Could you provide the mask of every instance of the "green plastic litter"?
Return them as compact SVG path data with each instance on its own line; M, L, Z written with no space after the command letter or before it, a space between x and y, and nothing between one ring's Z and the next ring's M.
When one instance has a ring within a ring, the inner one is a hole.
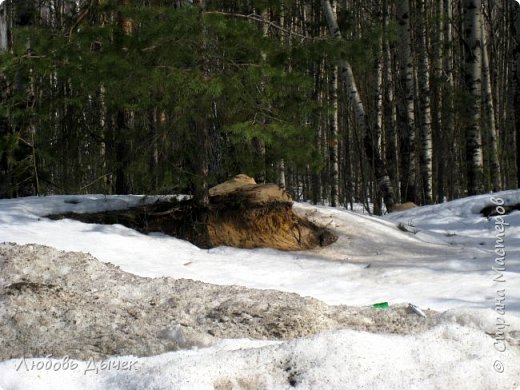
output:
M374 308L383 309L387 309L389 306L388 302L383 302L379 303L376 303L372 305Z

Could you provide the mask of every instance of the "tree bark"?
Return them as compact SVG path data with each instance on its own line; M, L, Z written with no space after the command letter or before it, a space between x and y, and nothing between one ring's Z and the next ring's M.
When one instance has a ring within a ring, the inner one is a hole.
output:
M0 52L8 50L8 40L9 12L8 7L10 2L9 0L3 2L0 6Z
M157 108L153 108L149 114L149 128L150 150L151 151L149 161L149 185L151 190L156 194L158 193L159 183L158 171L159 163L158 132L159 123L160 119L158 117L160 114Z
M332 108L332 112L329 119L330 137L328 144L329 146L330 172L330 203L332 207L337 207L339 202L338 195L338 149L338 98L337 94L338 82L338 73L337 66L334 66L330 73L331 77L330 82L330 95L329 97Z
M405 201L409 201L417 203L416 174L416 149L414 99L414 86L413 63L411 53L410 18L409 0L397 0L397 6L398 38L399 44L398 49L400 68L400 86L399 90L400 94L398 102L398 126L402 130L401 167L401 173L402 181L401 192Z
M389 0L384 0L383 21L385 32L383 42L383 123L385 138L385 143L384 154L390 179L395 190L396 199L400 199L399 190L399 179L398 146L396 128L396 112L394 100L394 84L392 75L394 62L392 59L392 53L388 37L388 33L390 9Z
M133 113L127 110L121 109L116 113L116 135L115 139L116 153L116 181L115 186L116 194L128 194L130 189L127 170L127 166L129 162L129 146L127 140L127 134L130 128L131 128ZM133 31L133 21L119 13L118 18L119 27L125 35L131 35ZM119 6L129 6L129 0L119 0Z
M195 180L195 201L200 205L206 207L209 203L209 188L208 184L209 168L209 122L208 118L210 109L206 107L206 113L203 108L199 118L195 119L195 135L197 140L199 153L198 162L197 178ZM204 24L203 15L201 15L202 31L201 52L203 57L202 68L203 77L209 77L210 66L206 51L207 51L207 41L208 35L207 28ZM193 2L200 8L202 12L206 9L206 0L198 0Z
M445 22L443 27L443 37L445 48L443 60L443 69L445 80L442 95L442 114L441 118L442 124L442 134L439 135L439 149L445 150L444 158L440 158L437 177L439 202L443 202L446 195L447 183L447 171L450 166L452 170L456 170L456 160L454 157L454 151L453 142L449 142L449 137L454 137L454 120L453 116L454 108L454 100L453 96L454 88L453 65L453 42L452 25L453 21L452 0L444 0L443 4L443 8Z
M116 124L115 140L115 155L116 159L115 180L116 178L115 187L115 194L129 194L129 185L126 170L127 165L129 162L129 152L126 137L129 129L128 126L129 120L127 112L121 110L117 112L115 124Z
M443 185L444 167L443 163L446 157L447 150L439 146L442 141L444 131L443 126L444 124L441 119L441 99L443 83L443 58L444 54L442 37L444 24L443 1L436 1L435 14L436 21L434 25L434 36L432 44L433 51L432 58L432 76L431 80L432 96L432 127L432 144L436 147L432 152L433 165L433 169L432 173L436 176L432 184L432 194L434 202L442 202L444 194Z
M418 0L418 15L417 19L419 23L419 53L418 76L419 86L418 90L419 94L419 101L421 112L420 130L421 138L421 150L420 167L422 187L422 196L424 204L430 204L433 198L432 187L432 130L430 102L430 97L431 93L429 79L429 63L428 54L426 50L427 44L427 39L425 7L425 0Z
M278 181L278 185L281 187L279 188L285 189L286 187L286 180L285 167L285 163L283 159L282 159L277 162Z
M480 26L481 16L481 0L464 0L464 26L465 60L465 83L470 95L469 101L467 105L467 115L465 119L467 122L465 127L466 133L466 152L467 174L468 181L467 188L468 195L474 195L483 192L482 183L483 170L480 119L481 121L481 104L482 96L481 73L482 66L481 53L481 30Z
M516 157L517 185L520 189L520 3L513 1L513 8L514 12L513 17L513 35L516 43L513 49L514 73L513 77L514 89L514 105L515 109L514 116L514 120L516 132Z
M371 126L373 130L373 137L372 142L375 148L377 149L380 156L384 156L384 146L382 138L383 111L382 107L383 99L383 65L382 61L383 55L383 36L380 37L377 47L377 51L375 54L374 66L376 83L374 92L375 98L374 111L374 121ZM373 213L376 215L382 215L382 209L381 196L379 188L375 188L372 195L373 209Z
M496 124L490 73L489 62L486 45L486 34L483 21L481 27L482 53L482 73L484 113L485 113L483 124L485 125L486 133L486 149L489 165L486 169L486 183L491 183L486 185L486 190L490 189L495 192L500 191L501 187L501 169L498 157L497 134Z

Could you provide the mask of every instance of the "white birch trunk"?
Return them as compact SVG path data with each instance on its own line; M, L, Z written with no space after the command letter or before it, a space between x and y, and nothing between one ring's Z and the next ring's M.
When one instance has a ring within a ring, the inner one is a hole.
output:
M8 19L8 11L7 7L8 5L8 1L4 1L0 6L0 53L8 49L8 24L9 26Z
M337 207L339 202L338 193L338 186L339 182L338 179L339 175L338 158L338 98L337 94L338 86L338 71L337 66L333 66L331 73L330 86L330 95L329 97L332 108L332 112L329 119L330 127L329 151L330 167L330 201L332 207Z
M432 91L432 144L435 145L432 155L434 170L437 174L436 179L436 191L433 202L442 202L444 194L444 183L443 179L444 173L444 162L446 154L446 150L440 146L444 131L441 119L441 98L443 83L442 84L443 75L442 60L444 55L442 34L444 21L443 8L443 1L436 1L435 16L437 20L435 24L435 32L432 44L433 49L432 66L432 81L431 85Z
M465 76L466 86L470 94L470 101L467 107L466 141L467 185L468 195L474 195L482 192L482 183L483 169L480 122L481 118L481 106L482 94L481 71L482 67L481 54L481 29L480 25L481 17L481 0L464 0L464 19L465 67Z
M396 199L400 199L399 190L399 179L398 158L397 154L398 144L396 129L395 125L396 121L396 110L394 102L393 68L394 64L390 46L387 35L388 33L390 9L389 8L389 1L385 0L383 13L385 33L383 44L383 117L383 123L385 139L384 155L386 159L388 172L395 189Z
M520 189L520 5L518 2L514 2L513 7L513 29L512 34L515 38L516 43L513 49L514 56L513 57L514 64L513 68L514 98L515 114L514 112L516 133L516 158L517 180L517 185Z
M410 20L409 0L397 0L398 42L399 40L398 48L400 67L400 98L398 102L399 125L403 132L402 153L402 193L406 201L417 202L416 187L417 178L416 177L415 115L414 108L414 80L413 63L411 53Z
M277 169L278 171L278 184L280 188L285 189L286 187L286 181L285 168L285 164L283 159L281 159L278 163Z
M420 126L421 142L422 147L421 150L420 167L424 204L431 204L433 196L432 189L432 131L430 101L429 66L428 54L426 50L427 44L426 29L425 0L418 0L418 20L420 24L419 29L420 38L419 41L419 62L418 66L419 96L419 102L422 114Z
M482 54L482 72L483 96L485 115L483 123L485 126L487 142L487 151L489 163L489 172L486 171L488 176L490 177L485 180L490 182L492 191L496 192L501 190L501 170L498 158L497 131L496 127L495 114L490 74L489 62L486 45L486 34L483 22L481 24Z
M442 97L442 130L443 132L439 138L440 143L440 147L446 151L443 159L439 160L439 170L438 183L443 187L446 182L446 189L451 190L447 182L451 182L448 170L454 171L457 170L457 163L454 157L454 145L449 139L454 133L454 119L453 115L454 109L454 99L453 94L454 88L453 65L453 40L452 25L453 21L452 0L444 0L443 4L444 18L443 39L446 46L443 61L443 69L445 80ZM443 198L449 194L449 192L439 191L440 197ZM446 177L440 176L446 172ZM445 199L439 199L440 202Z

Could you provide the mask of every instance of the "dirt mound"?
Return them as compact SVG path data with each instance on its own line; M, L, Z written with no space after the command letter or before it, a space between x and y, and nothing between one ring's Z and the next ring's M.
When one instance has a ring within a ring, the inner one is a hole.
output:
M391 210L391 212L397 212L407 210L409 209L418 207L415 203L411 202L406 202L404 203L398 203L393 206Z
M164 202L136 207L130 209L87 214L70 213L48 216L53 219L70 218L89 223L113 224L118 223L145 233L154 232L161 232L180 238L185 239L202 248L209 248L219 246L230 246L248 249L262 247L266 247L283 250L303 250L328 245L336 241L337 237L330 231L311 222L295 214L292 209L292 200L289 194L274 184L256 184L253 179L245 175L239 175L234 178L210 189L209 206L202 207L191 200Z
M377 332L405 334L424 330L433 326L438 314L427 310L427 318L420 317L409 310L406 305L394 306L386 310L379 310L369 307L330 306L318 300L276 290L257 290L234 286L218 286L190 280L166 278L151 279L129 274L110 264L105 264L84 253L58 251L50 247L31 245L0 244L0 359L52 355L57 358L66 355L77 359L102 358L112 355L126 355L145 356L186 348L206 346L221 338L244 338L285 340L341 328Z
M218 246L223 245L244 248L267 247L285 250L300 250L328 244L327 237L333 237L331 233L294 214L292 210L292 200L289 194L274 184L256 184L253 179L245 175L239 175L228 181L210 189L210 212L207 216L207 233L209 246Z

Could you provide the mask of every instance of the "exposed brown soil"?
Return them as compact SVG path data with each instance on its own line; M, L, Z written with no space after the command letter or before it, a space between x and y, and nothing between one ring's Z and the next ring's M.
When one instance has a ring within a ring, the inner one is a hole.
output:
M95 213L69 213L47 216L53 219L69 218L88 223L111 224L121 224L144 233L161 232L179 238L185 239L202 248L209 248L219 246L230 246L242 248L268 247L283 250L303 250L328 245L336 241L337 237L330 231L311 222L295 214L292 210L292 198L275 184L256 184L253 179L242 174L211 189L209 206L203 207L190 200L176 201L165 201L149 205L145 205L123 210L118 210Z
M511 205L507 205L499 206L504 208L504 212L503 214L499 214L497 210L497 205L489 205L483 208L480 212L483 216L488 217L488 218L494 216L508 214L515 210L520 210L520 202L519 204Z
M418 207L415 203L411 202L406 202L404 203L398 203L393 206L391 210L391 212L397 212L407 210L409 209Z

